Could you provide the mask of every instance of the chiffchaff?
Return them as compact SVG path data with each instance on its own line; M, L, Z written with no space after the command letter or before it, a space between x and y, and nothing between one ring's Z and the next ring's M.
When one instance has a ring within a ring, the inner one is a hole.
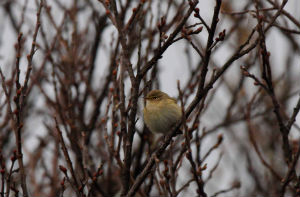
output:
M175 99L170 97L169 95L159 90L153 90L149 92L145 98L146 100L146 105L143 112L144 114L144 120L147 126L151 132L156 133L161 133L165 134L168 133L172 126L173 126L179 121L180 121L182 114L181 109L177 104Z

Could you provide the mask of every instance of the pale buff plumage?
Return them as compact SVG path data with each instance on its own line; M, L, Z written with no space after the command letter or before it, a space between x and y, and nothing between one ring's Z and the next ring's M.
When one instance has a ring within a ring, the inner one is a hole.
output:
M170 97L165 93L158 90L151 90L153 91L149 92L145 99L146 99L146 105L143 112L144 114L144 120L147 126L151 132L156 133L168 133L171 128L174 125L179 121L180 121L182 114L181 109L177 104L175 99Z

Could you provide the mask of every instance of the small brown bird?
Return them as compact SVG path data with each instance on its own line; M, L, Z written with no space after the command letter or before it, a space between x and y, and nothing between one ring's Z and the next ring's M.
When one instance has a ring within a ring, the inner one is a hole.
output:
M146 105L143 112L144 114L144 120L147 126L151 132L156 133L161 133L165 134L168 133L172 126L174 126L181 119L182 113L181 109L177 104L175 99L171 97L167 94L159 90L153 90L149 92L145 98L146 100Z

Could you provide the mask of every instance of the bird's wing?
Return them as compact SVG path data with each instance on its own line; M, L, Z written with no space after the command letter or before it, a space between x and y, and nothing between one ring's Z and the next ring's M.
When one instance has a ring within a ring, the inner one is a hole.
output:
M177 99L173 97L170 97L170 99L174 101L176 103L177 103Z

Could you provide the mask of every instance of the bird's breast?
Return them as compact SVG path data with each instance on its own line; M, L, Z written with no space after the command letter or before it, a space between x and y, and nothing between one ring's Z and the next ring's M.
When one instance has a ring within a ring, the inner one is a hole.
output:
M168 102L154 103L148 102L144 111L144 119L147 126L152 132L159 133L164 133L168 132L171 127L178 121L180 120L181 116L181 110L178 105L174 102Z

